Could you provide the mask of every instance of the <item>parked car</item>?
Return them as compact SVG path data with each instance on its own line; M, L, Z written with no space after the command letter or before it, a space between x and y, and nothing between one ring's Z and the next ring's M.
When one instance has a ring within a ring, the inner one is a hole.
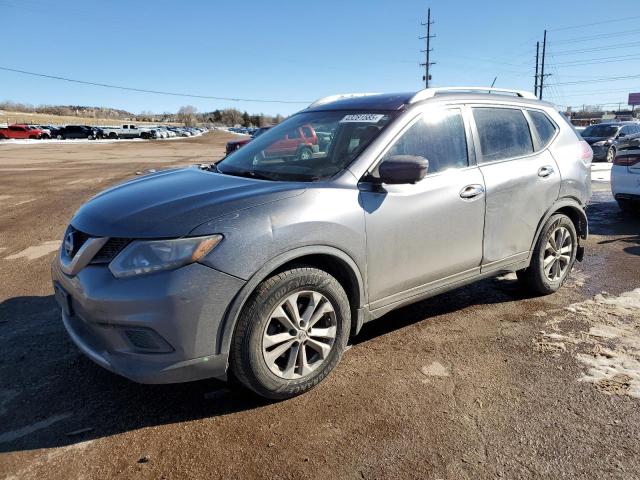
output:
M227 142L226 147L226 154L229 155L229 154L245 145L271 128L270 126L266 126L255 130L250 138L243 138L238 140L234 140Z
M149 130L133 124L124 124L119 127L103 127L104 133L105 138L115 139L122 138L140 138L142 133Z
M102 367L141 383L183 382L211 377L225 379L230 369L240 383L262 396L278 400L303 393L321 382L340 361L350 336L357 334L363 324L392 310L486 277L515 272L524 286L538 294L550 294L562 287L575 261L582 259L588 229L585 206L590 196L591 150L552 104L540 102L530 93L488 88L436 88L408 94L348 95L320 99L214 165L170 170L136 178L93 197L77 211L65 233L58 258L52 264L53 283L65 327L80 350ZM301 136L311 141L315 129L333 133L330 148L311 156L292 155ZM296 142L282 146L283 139Z
M619 149L613 163L611 171L611 187L614 197L622 210L640 212L640 136L629 141L627 145Z
M39 139L46 138L46 133L40 129L36 128L31 128L31 126L24 124L15 124L0 128L0 139Z
M277 157L293 157L302 160L307 160L311 158L314 152L318 153L318 137L312 125L306 124L292 129L284 133L281 138L264 150L264 156L270 158Z
M45 127L48 131L49 130L51 138L56 138L58 133L63 127L59 126L47 125L43 127Z
M613 122L592 125L586 128L581 134L594 151L594 160L605 160L610 163L614 160L617 151L628 146L630 140L640 137L640 123L632 122Z
M51 134L52 135L51 131L48 127L39 125L29 125L29 129L39 131L41 132L41 139L50 139L52 138Z
M69 125L57 130L56 138L60 140L73 139L87 139L94 140L103 137L103 131L97 127L93 127L80 125Z

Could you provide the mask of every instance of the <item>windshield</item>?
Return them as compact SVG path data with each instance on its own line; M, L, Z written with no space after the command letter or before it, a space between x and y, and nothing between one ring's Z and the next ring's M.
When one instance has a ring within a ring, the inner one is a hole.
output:
M593 125L586 128L582 133L582 137L610 137L615 135L618 131L620 127L611 125L601 125Z
M379 134L397 114L396 112L367 112L332 111L328 112L302 112L291 117L277 126L270 129L218 163L218 171L224 174L244 176L273 180L298 181L314 181L329 178L346 168Z

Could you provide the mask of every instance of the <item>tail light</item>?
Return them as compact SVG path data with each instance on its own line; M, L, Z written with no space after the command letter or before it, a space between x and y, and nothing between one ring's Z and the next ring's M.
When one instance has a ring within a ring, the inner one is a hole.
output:
M640 152L636 153L627 155L624 154L616 156L613 162L613 165L630 167L640 163Z
M588 166L591 164L593 157L593 152L590 146L586 141L582 140L579 142L580 146L580 158L583 162L584 164Z

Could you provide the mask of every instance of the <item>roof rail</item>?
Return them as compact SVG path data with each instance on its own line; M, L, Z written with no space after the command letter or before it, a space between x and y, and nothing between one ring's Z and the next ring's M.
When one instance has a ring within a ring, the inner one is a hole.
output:
M310 108L329 103L345 99L361 97L374 95L378 95L378 93L346 93L344 94L337 94L324 97L317 100L310 104L308 108Z
M418 91L409 101L410 104L413 103L431 98L440 93L457 92L467 92L471 93L476 92L481 92L503 94L507 93L516 95L519 97L529 99L538 99L533 93L528 91L508 89L489 87L436 87L434 88L429 88Z

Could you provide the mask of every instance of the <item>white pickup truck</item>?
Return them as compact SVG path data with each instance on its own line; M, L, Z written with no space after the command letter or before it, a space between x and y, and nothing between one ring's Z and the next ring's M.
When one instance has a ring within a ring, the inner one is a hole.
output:
M120 127L102 127L103 133L104 138L109 138L113 139L122 138L139 138L145 132L149 129L144 127L139 127L133 124L124 124Z

